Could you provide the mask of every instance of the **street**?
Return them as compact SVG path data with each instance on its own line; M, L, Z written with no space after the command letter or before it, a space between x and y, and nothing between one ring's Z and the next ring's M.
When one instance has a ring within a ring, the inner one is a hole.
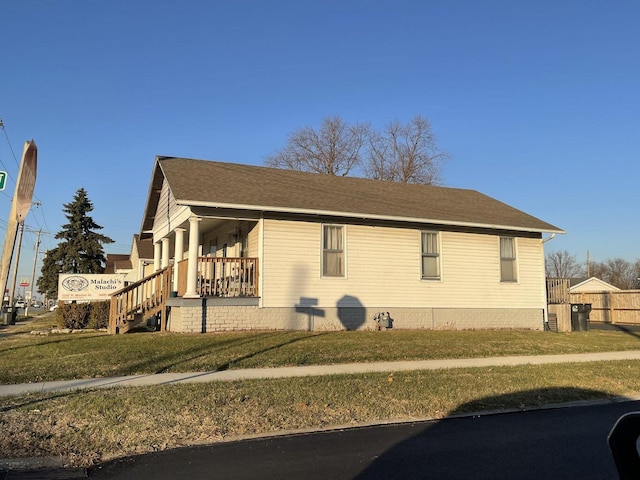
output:
M280 479L285 478L326 479L487 479L505 478L512 479L617 479L617 472L607 444L607 436L616 421L622 414L640 409L640 401L448 419L437 421L390 425L250 440L162 452L111 463L91 472L91 478L114 479L167 479L171 478L208 479Z

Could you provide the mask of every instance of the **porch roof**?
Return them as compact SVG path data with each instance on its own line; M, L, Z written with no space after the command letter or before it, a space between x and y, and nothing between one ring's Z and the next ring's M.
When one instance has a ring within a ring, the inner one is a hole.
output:
M167 181L176 202L180 205L240 209L255 211L296 213L411 222L533 232L566 233L561 229L495 199L474 190L383 181L351 177L342 177L231 163L170 157L157 157L149 193L142 231L149 230L153 223L163 178Z

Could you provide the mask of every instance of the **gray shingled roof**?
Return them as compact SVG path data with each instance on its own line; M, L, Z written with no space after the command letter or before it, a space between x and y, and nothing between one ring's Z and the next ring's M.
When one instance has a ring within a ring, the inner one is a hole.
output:
M158 164L177 202L184 205L244 208L251 210L327 214L359 218L370 218L422 222L438 224L511 229L535 232L551 232L564 233L561 229L492 198L473 190L390 182L349 177L341 177L238 164L179 158L158 157ZM150 196L159 186L151 184ZM149 199L148 210L155 202Z

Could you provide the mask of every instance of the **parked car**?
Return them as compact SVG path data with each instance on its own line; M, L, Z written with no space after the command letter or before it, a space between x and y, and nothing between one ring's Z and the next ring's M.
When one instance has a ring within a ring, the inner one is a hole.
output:
M25 308L25 302L23 300L19 300L14 303L15 308Z
M58 305L56 304L52 306L52 308L51 306L49 310L51 311L55 311L58 307Z

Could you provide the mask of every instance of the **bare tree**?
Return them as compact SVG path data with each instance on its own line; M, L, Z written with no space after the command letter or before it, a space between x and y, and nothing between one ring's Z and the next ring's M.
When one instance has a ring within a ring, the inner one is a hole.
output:
M609 275L608 283L610 283L624 290L633 289L636 284L636 279L635 270L633 264L621 258L614 258L606 261L608 269Z
M548 253L545 260L545 266L546 276L553 278L572 278L583 274L583 268L574 255L570 255L567 250Z
M372 133L369 142L368 162L365 168L365 173L368 178L401 182L439 185L442 181L442 166L449 158L449 154L439 148L429 120L424 117L418 115L406 124L395 121L387 125L382 133Z
M640 269L640 260L636 260L635 264L621 258L614 258L608 259L603 262L594 262L590 269L593 276L613 285L623 290L634 289L640 286L638 280Z
M265 163L269 166L286 169L342 176L346 176L361 163L361 151L366 142L369 130L368 126L363 124L350 125L337 116L325 118L319 130L315 130L311 127L306 127L295 131L289 135L287 145L282 149L267 157Z

